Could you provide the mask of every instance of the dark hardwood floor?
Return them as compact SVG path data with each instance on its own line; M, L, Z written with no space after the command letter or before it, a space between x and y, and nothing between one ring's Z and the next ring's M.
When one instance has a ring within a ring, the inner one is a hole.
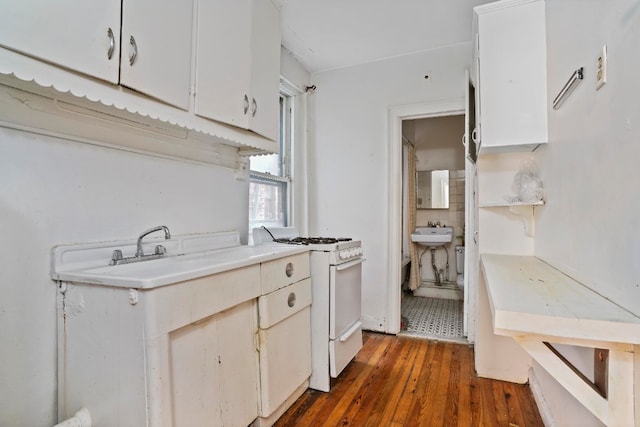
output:
M329 393L307 390L279 420L275 426L373 426L377 427L388 426L503 426L510 427L543 426L529 386L480 378L475 375L473 349L468 345L372 333L364 333L364 346L356 358L334 382Z

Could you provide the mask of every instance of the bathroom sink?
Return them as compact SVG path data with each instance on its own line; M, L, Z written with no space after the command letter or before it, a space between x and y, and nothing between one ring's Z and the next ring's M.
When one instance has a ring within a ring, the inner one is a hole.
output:
M453 227L417 227L411 235L411 241L429 247L435 247L443 245L452 241L453 231Z

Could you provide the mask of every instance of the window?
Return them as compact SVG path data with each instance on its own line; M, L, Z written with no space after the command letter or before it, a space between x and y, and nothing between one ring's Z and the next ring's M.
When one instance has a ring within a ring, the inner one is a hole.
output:
M249 234L252 229L263 225L267 227L282 227L290 225L291 173L290 175L291 131L292 124L291 117L291 98L285 94L280 94L280 117L279 154L260 155L250 156L249 217Z

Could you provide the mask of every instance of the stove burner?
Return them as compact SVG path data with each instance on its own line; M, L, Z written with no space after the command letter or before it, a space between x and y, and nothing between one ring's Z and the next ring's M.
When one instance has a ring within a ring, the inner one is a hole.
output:
M331 244L340 242L351 241L351 238L337 237L339 238L317 237L305 237L283 238L275 238L271 232L264 226L261 227L267 231L272 238L274 242L298 245L321 244Z
M339 237L340 238L318 237L295 237L293 238L274 238L274 242L298 245L321 244L330 244L347 241L351 241L353 239L349 238Z

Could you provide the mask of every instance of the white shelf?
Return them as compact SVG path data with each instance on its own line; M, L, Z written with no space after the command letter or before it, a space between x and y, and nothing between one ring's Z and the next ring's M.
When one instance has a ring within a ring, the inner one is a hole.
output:
M529 237L535 237L535 231L534 208L537 206L541 206L545 204L543 200L535 202L512 202L505 200L501 201L496 201L479 203L479 208L497 208L508 207L510 212L521 217L525 233Z

